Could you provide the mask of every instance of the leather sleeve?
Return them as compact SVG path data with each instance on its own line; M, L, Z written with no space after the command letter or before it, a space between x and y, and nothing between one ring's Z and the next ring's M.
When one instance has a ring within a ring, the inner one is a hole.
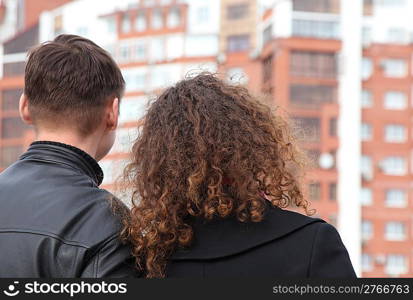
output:
M135 267L134 259L131 255L131 249L129 245L125 245L119 240L118 235L114 235L105 244L93 257L89 262L82 274L81 277L86 278L114 278L135 277L139 277L139 273Z
M347 251L336 229L331 225L327 223L317 223L319 224L315 234L310 261L308 273L308 277L323 278L357 278Z

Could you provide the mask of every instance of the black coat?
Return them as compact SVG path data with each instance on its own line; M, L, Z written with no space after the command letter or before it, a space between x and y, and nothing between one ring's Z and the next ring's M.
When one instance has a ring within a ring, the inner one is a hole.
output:
M79 149L61 144L46 142L33 144L21 159L0 174L0 277L119 277L134 276L135 272L131 264L130 247L122 244L118 238L121 225L119 219L110 204L113 197L107 191L97 188L102 179L102 171L94 159ZM118 206L122 210L127 208Z
M336 229L322 220L277 208L268 207L264 221L257 223L240 223L235 218L217 219L209 222L201 221L196 221L194 225L195 240L189 250L179 250L174 253L167 267L167 277L174 277L293 277L319 277L345 277L352 278L356 276L347 252Z

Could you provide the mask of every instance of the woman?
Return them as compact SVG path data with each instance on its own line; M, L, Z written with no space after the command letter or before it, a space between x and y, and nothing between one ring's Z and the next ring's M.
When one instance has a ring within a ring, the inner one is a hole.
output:
M164 91L151 105L146 115L138 138L133 147L133 162L127 167L125 175L133 191L133 204L130 218L126 220L123 236L132 242L138 268L149 278L170 277L257 277L261 276L282 277L356 277L348 255L336 230L324 221L281 209L289 206L301 208L308 213L308 203L303 197L298 178L302 165L302 158L289 131L288 124L258 101L243 87L229 85L209 74L202 74L190 79L184 80Z

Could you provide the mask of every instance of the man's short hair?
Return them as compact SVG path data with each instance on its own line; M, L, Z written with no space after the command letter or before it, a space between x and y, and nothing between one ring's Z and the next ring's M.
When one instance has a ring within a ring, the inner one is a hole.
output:
M30 111L35 124L39 122L48 122L52 124L67 124L75 126L82 135L87 135L93 132L101 122L103 116L103 112L108 100L116 97L120 100L123 94L125 83L119 68L108 52L86 38L74 35L60 35L53 41L47 42L36 47L30 51L25 71L25 94L28 98Z

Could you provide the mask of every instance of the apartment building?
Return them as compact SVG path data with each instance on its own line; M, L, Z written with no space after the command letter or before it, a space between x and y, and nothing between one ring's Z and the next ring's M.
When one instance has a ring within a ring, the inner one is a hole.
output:
M27 48L39 42L49 40L61 33L75 33L91 38L110 52L119 64L126 80L126 93L121 105L120 126L114 148L105 160L100 163L105 173L104 187L115 191L115 182L128 160L128 151L137 134L136 125L152 98L165 87L192 73L203 71L216 71L229 81L247 85L251 90L265 94L269 105L277 107L294 121L314 166L308 173L307 196L320 217L337 226L359 274L368 277L390 276L410 278L413 274L413 210L411 182L413 169L412 125L413 47L413 2L408 0L277 0L269 1L257 0L128 0L107 1L81 0L43 9L39 23L28 21L23 27L17 13L13 16L4 7L22 8L18 0L0 0L0 33L7 28L16 28L12 38L4 41L0 51L0 170L15 161L32 139L34 134L18 119L17 102L23 86L23 67Z
M39 43L39 25L38 20L41 13L46 10L55 8L71 0L64 0L38 1L32 0L2 0L0 3L0 171L8 166L16 160L17 160L33 139L33 131L21 121L18 112L18 102L24 86L24 70L26 55L29 48Z
M320 216L332 223L336 223L358 271L364 276L375 277L381 276L408 277L413 275L412 261L413 257L413 214L411 186L412 172L412 141L411 120L413 28L410 21L413 16L413 2L401 0L392 1L382 0L349 1L329 0L282 0L274 2L262 16L260 24L260 34L263 91L272 95L275 105L285 108L303 131L305 140L304 146L319 165L310 172L309 197Z

